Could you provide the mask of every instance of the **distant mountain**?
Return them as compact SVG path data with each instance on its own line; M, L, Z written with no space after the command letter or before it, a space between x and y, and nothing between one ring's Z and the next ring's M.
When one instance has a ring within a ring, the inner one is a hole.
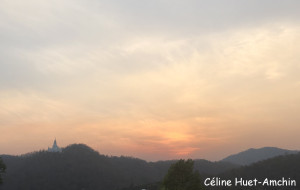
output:
M0 190L53 190L63 189L72 190L117 190L125 187L136 186L144 184L152 184L162 180L163 177L172 163L176 162L176 160L170 161L148 162L140 159L122 156L118 157L101 155L86 145L80 144L73 144L63 149L61 153L57 152L40 151L20 156L16 156L2 155L3 160L7 167L6 173L3 177L4 183L0 188ZM236 165L224 162L212 162L205 160L195 160L195 167L201 173L212 174L218 174L237 167Z
M230 179L234 182L234 178L252 179L256 179L262 182L267 179L268 180L282 180L283 178L290 181L295 180L297 186L279 186L277 187L273 185L269 186L270 187L265 186L257 185L257 187L244 187L241 189L256 189L285 190L299 190L300 174L300 153L295 154L288 154L279 156L262 161L257 162L247 166L245 166L228 171L218 176L222 179ZM226 188L227 189L240 189L242 188L238 186L234 187ZM224 187L219 188L213 187L210 189L215 190L220 189L224 189ZM209 190L209 188L206 189Z
M300 153L295 154L291 154L283 155L275 157L265 160L257 162L247 166L241 166L232 170L228 170L221 174L211 175L212 174L202 175L202 177L203 184L206 178L214 179L227 180L231 180L233 186L209 186L205 187L205 190L242 190L240 189L247 190L299 190L299 186L300 176ZM262 182L267 179L268 180L282 180L282 178L290 182L294 180L296 182L296 186L289 186L287 185L283 186L279 186L269 185L271 186L263 185L258 183L257 186L243 186L243 187L234 184L235 178L239 179L241 178L251 180L257 179L258 181ZM143 189L152 190L159 190L160 183L153 183L151 184L147 184L136 186L131 186L121 190L139 190Z
M247 165L260 161L275 157L281 155L294 154L299 152L300 151L295 151L277 148L275 147L263 147L265 148L254 149L252 148L242 152L227 157L220 161L227 162L229 162L234 164L243 165Z

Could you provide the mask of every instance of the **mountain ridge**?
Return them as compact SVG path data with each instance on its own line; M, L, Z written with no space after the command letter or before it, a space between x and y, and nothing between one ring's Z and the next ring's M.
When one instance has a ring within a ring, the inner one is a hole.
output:
M234 154L228 156L221 160L220 161L228 162L239 165L250 165L250 164L264 160L278 156L288 154L295 154L299 152L300 151L295 150L281 149L282 148L272 147L263 147L261 148L251 148L241 152Z
M83 144L72 144L62 149L62 152L49 152L44 150L30 153L19 156L3 156L3 160L7 167L6 174L3 176L4 182L3 186L0 186L0 190L41 190L39 189L50 190L64 189L73 190L96 190L116 190L133 185L138 185L147 184L160 181L167 172L171 164L176 162L176 160L149 162L136 158L122 156L120 157L103 155L89 147ZM219 162L211 162L207 160L195 160L195 168L202 173L217 174L238 167L232 163Z
M154 183L162 180L169 168L171 164L178 160L168 160L164 161L150 162L137 158L122 156L119 157L103 155L84 144L72 144L62 149L62 152L49 152L44 150L21 155L20 156L2 155L3 160L7 166L7 172L3 177L5 184L0 186L0 190L15 190L19 189L26 190L38 190L42 189L47 190L63 189L74 190L90 190L95 189L102 190L117 190L128 187ZM229 175L231 171L243 171L241 166L230 162L226 159L214 162L202 159L195 159L194 167L202 176L218 175L223 173ZM265 147L260 149L260 151L280 150L285 153L288 150L271 147ZM252 153L258 149L249 149L231 156L241 155L244 152ZM268 158L264 157L258 163L262 162Z

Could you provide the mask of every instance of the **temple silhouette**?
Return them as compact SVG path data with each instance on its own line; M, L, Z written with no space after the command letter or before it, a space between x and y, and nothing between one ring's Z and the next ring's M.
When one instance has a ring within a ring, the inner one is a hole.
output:
M58 146L56 140L56 138L55 138L52 148L48 147L48 152L60 152L63 150L59 147Z

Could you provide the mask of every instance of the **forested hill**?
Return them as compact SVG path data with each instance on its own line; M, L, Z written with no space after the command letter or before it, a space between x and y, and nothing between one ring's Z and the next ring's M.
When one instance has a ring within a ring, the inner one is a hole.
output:
M217 175L202 175L202 182L204 185L204 180L208 178L212 179L227 180L231 180L233 185L235 181L235 178L239 179L252 180L256 179L261 182L265 180L282 180L282 178L289 181L296 180L296 186L276 186L272 185L268 186L267 185L263 186L261 184L257 184L257 186L244 186L242 187L237 185L227 186L206 186L204 190L242 190L240 189L247 190L299 190L300 176L300 153L296 154L284 155L279 156L255 163L251 165L247 166L242 166L238 168L233 169ZM159 190L159 183L155 183L151 184L147 184L133 187L124 188L123 190L139 190L143 189L154 190Z
M63 149L61 153L42 151L32 153L20 156L6 156L2 155L3 160L7 167L6 173L4 176L4 184L0 186L0 190L59 190L115 190L134 185L147 184L156 182L161 180L166 173L170 165L176 161L147 162L143 160L129 157L114 157L102 155L85 145L81 144L73 144ZM211 162L204 160L195 160L195 166L201 173L216 174L229 170L236 167L235 165L223 162Z
M265 147L257 149L252 148L245 151L241 152L237 154L231 155L223 159L222 161L229 162L240 165L249 165L253 163L271 158L282 155L291 154L295 154L300 152L298 151L297 151L282 149L274 147Z
M259 185L256 187L243 187L242 189L259 189L282 190L286 190L284 189L290 190L299 189L300 177L300 153L296 154L282 155L255 163L248 166L245 166L228 171L218 176L222 179L230 179L234 182L234 178L252 179L252 180L256 178L260 181L264 181L265 179L274 180L280 180L283 178L286 180L290 179L296 181L296 187L290 186L281 187L269 186L270 187L265 186L263 187ZM240 189L242 188L237 186L237 187L228 187L225 189ZM213 186L212 190L223 189L222 187L218 188Z

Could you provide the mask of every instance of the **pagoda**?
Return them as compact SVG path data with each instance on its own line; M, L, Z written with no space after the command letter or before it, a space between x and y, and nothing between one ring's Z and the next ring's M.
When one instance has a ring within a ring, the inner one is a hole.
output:
M55 138L52 148L48 147L48 152L60 152L63 150L61 148L57 146L56 138Z

